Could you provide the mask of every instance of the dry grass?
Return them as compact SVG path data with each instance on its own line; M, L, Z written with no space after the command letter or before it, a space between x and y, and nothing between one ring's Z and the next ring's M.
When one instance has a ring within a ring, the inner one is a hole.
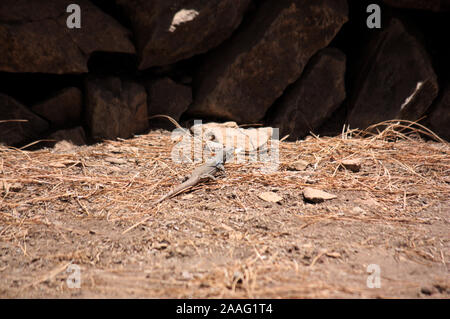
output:
M151 203L168 191L192 170L192 165L172 163L170 155L173 144L168 133L154 132L128 140L110 141L90 146L47 149L32 151L0 146L0 243L5 252L0 260L0 272L4 278L0 283L0 292L6 296L53 296L50 290L40 295L34 287L61 277L69 260L88 267L87 296L246 297L305 297L363 296L367 291L366 287L330 280L330 276L343 267L342 262L355 261L347 243L362 250L371 251L383 244L415 264L448 266L448 212L450 191L450 146L426 129L410 122L381 123L385 128L377 134L352 130L334 138L310 137L303 142L280 142L280 170L266 175L258 171L264 163L226 164L227 176L196 187L191 198L183 199L183 195L156 205ZM327 239L304 239L304 232L322 228L331 223L347 225L356 232L367 227L369 235L350 234L341 242L335 238L331 228ZM338 195L338 200L318 205L304 204L301 199L301 190L306 186L312 186ZM265 190L278 192L284 198L280 205L255 200L257 194ZM356 174L341 168L340 161L352 158L362 159L362 170ZM386 238L398 238L407 242L399 248L376 234L385 224L391 227ZM375 203L363 212L351 211L358 199ZM311 164L305 171L290 171L291 164L301 159ZM439 141L426 143L418 137L419 131ZM146 274L133 258L141 260L151 272ZM422 229L436 223L440 213L439 230ZM301 254L295 257L287 250L296 245ZM179 269L189 269L189 274L180 279ZM418 285L402 277L404 287ZM112 266L116 257L122 260L121 266ZM15 267L20 267L25 276L18 277ZM57 291L68 293L59 282ZM409 227L417 228L416 236L412 235ZM93 228L92 239L84 239ZM39 267L33 265L32 260L40 260ZM55 241L61 243L61 247L55 248ZM393 288L393 296L401 294ZM141 240L150 236L145 244ZM145 286L138 285L144 279Z

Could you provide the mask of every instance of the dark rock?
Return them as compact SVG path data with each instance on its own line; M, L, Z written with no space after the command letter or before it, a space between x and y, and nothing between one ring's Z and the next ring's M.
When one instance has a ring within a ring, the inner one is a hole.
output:
M234 120L243 123L254 123L261 120L269 107L281 95L288 85L298 79L309 59L319 50L327 46L347 19L347 1L323 0L313 2L304 0L283 0L281 1L267 1L262 3L252 20L225 44L209 56L196 78L195 102L189 112L193 115L209 115L224 119Z
M82 99L82 93L80 89L73 87L62 90L52 97L32 107L32 111L49 121L52 126L57 127L61 127L80 122L83 102Z
M0 93L0 143L4 143L8 145L15 145L24 143L31 140L38 139L41 133L45 132L48 128L48 124L46 121L12 98L6 95ZM25 120L28 122L10 122L7 120Z
M364 129L373 124L393 119L417 120L425 113L437 95L438 91L437 79L431 64L430 58L421 44L414 35L408 32L401 21L397 19L392 19L387 27L380 33L376 35L369 45L369 53L365 61L356 85L349 103L351 110L347 120L351 128L357 128Z
M312 58L306 67L300 79L290 86L279 100L274 105L269 112L268 118L269 126L280 128L280 137L289 134L289 139L294 140L306 136L310 131L315 132L324 122L341 104L345 98L346 94L345 89L345 78L346 59L344 54L338 49L327 48L322 50Z
M344 128L344 124L346 123L347 115L347 103L345 100L342 105L326 120L322 126L318 129L317 134L321 136L333 136L342 135ZM348 92L348 87L347 90Z
M117 137L128 138L136 133L140 133L148 129L147 95L143 86L137 83L115 77L98 78L91 76L86 80L86 121L89 128L90 134L94 139L113 139Z
M37 72L58 74L69 73L80 73L87 72L87 62L91 53L95 51L130 53L135 53L135 49L129 38L130 33L111 17L106 14L86 0L75 1L81 8L81 29L69 29L66 24L67 17L71 14L66 12L66 7L74 1L68 0L42 0L38 1L18 0L1 0L0 5L0 71L15 72Z
M62 140L69 141L75 145L85 145L87 140L86 141L86 136L83 128L81 127L75 127L75 128L63 130L60 130L53 133L48 136L49 139L53 139L57 141L64 141Z
M441 95L436 103L427 119L427 126L437 134L448 141L450 141L450 84L447 85L442 91Z
M382 0L387 4L394 7L414 9L429 10L437 12L438 11L446 11L450 10L450 0Z
M180 60L188 58L196 54L203 53L216 46L229 37L242 20L243 15L251 0L200 0L186 1L164 0L143 1L135 0L118 0L118 4L122 6L132 23L137 43L140 59L139 69L145 69L150 67L171 64Z
M148 105L148 112L149 116L160 114L167 115L178 121L183 113L187 110L188 106L192 103L192 91L190 87L176 83L169 78L163 78L151 82L146 85ZM174 125L166 119L156 118L150 120L150 127L154 128L175 129Z

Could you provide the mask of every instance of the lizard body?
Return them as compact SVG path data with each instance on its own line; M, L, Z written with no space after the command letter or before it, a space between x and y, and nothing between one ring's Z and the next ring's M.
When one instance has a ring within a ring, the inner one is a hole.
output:
M175 196L196 185L200 182L207 179L214 179L214 175L219 171L223 171L225 162L232 156L234 150L230 149L225 149L216 156L209 160L203 165L195 169L191 174L188 179L176 187L171 191L165 195L155 202L155 205L163 201L168 198Z

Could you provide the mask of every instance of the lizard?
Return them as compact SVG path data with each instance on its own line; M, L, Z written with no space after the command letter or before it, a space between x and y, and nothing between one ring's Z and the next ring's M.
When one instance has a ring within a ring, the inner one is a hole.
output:
M185 181L176 187L171 191L165 195L154 203L157 204L167 199L175 196L198 184L200 182L206 179L215 179L214 175L219 171L224 171L224 165L227 160L235 153L235 150L231 148L224 148L214 157L206 161L206 163L199 167L195 169Z

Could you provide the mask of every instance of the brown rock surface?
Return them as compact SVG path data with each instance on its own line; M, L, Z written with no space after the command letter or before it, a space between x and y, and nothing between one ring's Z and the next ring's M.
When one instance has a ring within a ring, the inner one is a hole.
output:
M86 119L91 135L94 139L113 139L117 137L125 138L129 138L135 133L139 133L144 131L148 128L147 95L143 86L134 82L126 80L122 80L116 77L97 78L92 76L86 80Z
M437 78L428 55L421 44L414 35L408 32L401 21L393 18L383 31L375 36L369 46L369 54L365 59L363 67L349 103L351 110L347 120L351 128L357 128L364 129L373 124L387 120L396 119L417 120L424 114L437 95L438 91Z
M448 85L443 89L440 97L436 104L433 108L427 120L427 124L436 134L450 142L450 84L446 84Z
M221 118L233 120L244 123L257 122L262 119L266 111L283 92L288 85L298 79L311 56L329 44L341 27L347 20L347 1L322 0L313 2L304 0L284 0L275 2L268 1L261 4L252 21L241 30L227 43L211 55L197 76L197 89L195 93L195 101L190 111L194 115L210 115Z
M185 1L163 0L150 1L128 0L118 0L119 4L124 8L133 25L140 57L140 69L170 64L180 60L188 58L196 54L203 53L219 44L228 37L241 22L243 15L251 0L201 0Z
M48 123L23 105L11 97L0 93L0 143L4 143L8 145L14 145L24 143L39 138L39 135L48 129ZM12 122L8 120L26 120L26 122Z
M160 114L168 115L177 121L179 121L180 117L187 109L192 102L192 89L188 86L178 84L169 78L168 77L149 82L146 84L146 88L148 96L148 112L149 116ZM154 128L159 128L172 129L176 127L166 119L156 118L150 120L150 126Z
M283 95L275 104L269 112L268 116L269 126L280 128L280 137L289 134L289 139L293 140L306 136L310 131L315 132L331 115L341 104L345 98L346 94L345 89L345 81L346 57L339 49L327 48L322 50L311 59L299 80L294 83L285 91Z
M79 122L81 118L82 107L83 103L81 90L75 87L70 87L57 92L54 96L32 107L32 111L49 121L54 127L61 127Z
M450 0L382 0L387 4L394 7L403 8L418 9L436 11L446 11L450 10Z
M1 0L0 5L0 71L15 72L38 72L58 74L69 73L80 73L87 72L87 62L91 53L95 51L130 53L135 53L135 49L129 38L130 32L123 27L111 17L86 0L75 1L81 7L81 29L69 29L66 24L66 19L71 14L66 12L67 6L74 2L69 0L42 0L38 1L16 0Z

